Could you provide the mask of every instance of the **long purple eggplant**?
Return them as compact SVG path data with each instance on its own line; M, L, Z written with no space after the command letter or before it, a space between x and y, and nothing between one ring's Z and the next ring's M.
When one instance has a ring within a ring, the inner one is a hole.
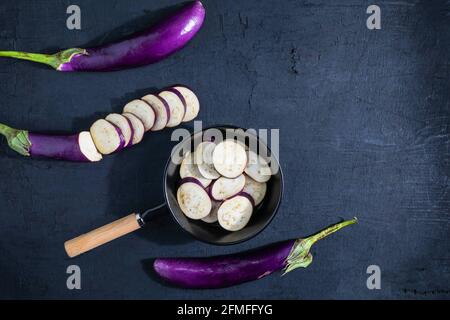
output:
M125 40L115 43L103 46L88 49L74 48L68 49L51 55L11 51L0 51L0 57L8 57L32 61L49 65L59 71L69 72L74 71L112 71L150 64L161 60L181 49L194 37L201 27L205 17L205 9L200 1L195 1L188 4L175 13L149 29L138 33Z
M6 137L9 147L22 155L40 158L49 158L77 162L93 162L102 160L102 155L96 149L91 137L90 133L86 131L73 135L63 136L65 135L49 135L34 133L24 130L15 129L0 123L0 134Z
M227 287L259 279L271 274L276 271L283 270L285 274L297 268L301 267L306 268L312 261L312 256L310 250L313 244L331 234L346 226L356 223L358 219L354 218L352 220L344 221L327 228L312 236L304 239L294 239L281 242L249 251L236 254L204 258L164 258L156 259L154 263L154 269L159 276L171 283L178 286L187 288L210 289Z

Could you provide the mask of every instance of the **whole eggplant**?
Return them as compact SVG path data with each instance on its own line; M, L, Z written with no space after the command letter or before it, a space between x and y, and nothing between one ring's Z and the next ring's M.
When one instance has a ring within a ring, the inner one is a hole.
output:
M196 34L202 26L205 16L205 9L200 1L195 1L186 5L170 16L149 29L138 33L125 40L119 42L98 47L85 49L77 48L73 48L62 51L52 55L31 53L12 51L0 51L0 57L7 57L28 60L49 65L59 71L67 72L76 71L112 71L150 64L161 60L183 48Z
M297 268L301 267L306 268L312 261L312 256L310 252L312 245L318 241L344 227L357 222L356 217L351 220L345 221L329 227L310 237L303 239L294 239L276 243L263 247L249 251L235 254L203 258L160 258L155 260L153 265L154 269L159 276L171 283L180 287L202 289L210 289L227 287L250 281L257 280L271 274L276 271L283 270L285 274Z

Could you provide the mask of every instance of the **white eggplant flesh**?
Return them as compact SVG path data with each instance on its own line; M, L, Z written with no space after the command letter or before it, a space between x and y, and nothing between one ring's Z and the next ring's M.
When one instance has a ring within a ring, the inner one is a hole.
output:
M84 131L79 133L78 138L78 142L81 153L90 161L92 162L96 162L102 160L102 155L97 149L95 145L91 135L90 132Z
M125 146L125 140L119 128L111 123L103 119L99 119L91 126L90 131L91 136L97 149L101 154L106 155L110 154L114 152L118 151Z
M213 160L213 154L216 144L212 142L201 142L197 147L195 153L195 158L197 166L202 176L209 179L217 179L221 176L214 167Z
M244 228L249 222L253 212L253 204L251 200L247 197L243 195L239 195L234 197L223 202L218 211L218 219L220 226L229 231L238 231Z
M244 175L241 175L236 178L231 178L221 177L212 183L210 190L210 194L213 199L217 201L225 200L234 196L242 191L245 185L245 180L246 180Z
M252 151L249 151L248 162L245 171L246 174L258 182L263 183L269 181L272 175L272 171L268 163L264 158Z
M244 187L242 191L250 195L253 199L255 203L255 206L259 205L263 200L266 194L267 190L267 185L264 181L263 183L258 182L247 175L245 175L245 183Z
M222 202L212 201L212 208L210 213L206 217L201 219L203 221L207 223L216 223L218 220L218 210Z
M155 122L155 112L151 105L140 99L137 99L130 102L124 106L123 113L130 113L136 116L142 122L144 126L145 132L149 131L153 126Z
M186 87L182 86L174 86L176 87L172 87L177 90L184 97L186 104L186 111L184 117L182 121L187 122L191 121L196 118L200 110L200 103L198 98L194 92L190 89Z
M191 219L198 220L202 219L209 215L211 211L212 206L212 202L209 196L200 183L192 182L193 179L188 181L181 184L177 191L177 198L179 206L182 211L187 217Z
M247 154L244 147L238 143L233 140L229 139L221 142L215 148L213 154L213 161L214 167L218 173L225 177L230 178L235 178L242 174L247 164Z
M211 184L212 180L207 178L203 177L199 171L197 166L195 163L195 153L187 152L183 159L181 164L180 167L180 176L182 179L190 177L193 178L197 179L202 184L204 188L208 187Z
M132 145L138 144L142 141L145 131L144 125L143 124L141 120L133 114L131 113L123 113L122 115L127 118L130 122L132 126L133 130Z
M171 91L166 90L161 92L158 95L168 103L170 110L170 118L166 126L167 127L174 127L179 125L182 121L184 117L185 111L185 107L182 100L179 98L177 94Z
M168 123L170 116L170 108L168 104L164 99L156 95L150 94L140 98L144 101L151 105L155 113L155 122L152 128L151 127L151 131L158 131L164 129Z
M133 131L131 127L130 121L122 115L117 113L113 113L108 115L105 119L106 120L119 128L123 135L125 140L125 146L129 145L132 138Z

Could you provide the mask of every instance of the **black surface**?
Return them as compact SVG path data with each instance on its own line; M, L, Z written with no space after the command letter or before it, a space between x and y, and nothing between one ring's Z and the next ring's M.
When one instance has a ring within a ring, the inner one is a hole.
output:
M449 185L449 6L446 1L376 1L382 11L382 30L373 31L366 29L366 1L287 1L205 1L207 18L201 33L184 50L156 65L115 73L91 74L62 74L28 62L0 60L0 122L37 131L72 132L88 128L93 121L111 111L120 111L125 102L151 90L175 83L184 83L194 88L203 102L200 117L206 125L226 123L244 127L281 129L281 160L285 176L285 196L279 213L267 229L251 241L236 246L218 247L196 242L178 229L169 214L158 217L145 229L73 260L66 258L62 244L67 239L136 210L148 208L163 201L161 182L164 166L173 143L169 143L171 130L148 135L140 145L123 153L107 157L98 164L78 164L21 158L2 144L0 154L0 298L412 298L450 298ZM277 275L229 289L206 291L183 290L165 286L146 272L148 259L160 256L200 256L238 251L288 238L308 235L344 217L349 218L357 215L359 223L320 243L314 249L314 261L308 269L296 271L282 278ZM0 1L0 49L42 51L103 42L145 26L154 13L179 2L175 1L76 1L82 9L82 31L68 31L65 26L67 1ZM67 291L65 270L71 264L80 265L82 272L82 290ZM368 290L366 268L373 264L379 265L382 272L382 290Z

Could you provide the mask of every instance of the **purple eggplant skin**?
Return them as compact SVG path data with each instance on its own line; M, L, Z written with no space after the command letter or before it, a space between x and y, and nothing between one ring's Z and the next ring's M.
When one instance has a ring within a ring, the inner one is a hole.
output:
M10 147L21 155L43 158L49 158L77 162L92 162L84 156L80 149L78 137L78 134L68 136L48 135L33 133L23 130L14 129L0 123L0 134L4 135L6 138Z
M0 51L0 57L7 57L28 60L49 65L59 71L67 72L78 71L112 71L141 66L157 62L182 49L196 34L200 29L203 23L205 16L205 9L200 1L193 1L184 6L173 14L147 30L138 33L125 40L115 43L97 47L85 49L79 48L73 48L62 51L52 55L30 53L11 51Z
M300 267L306 268L312 261L312 256L310 252L311 246L318 241L344 227L357 222L355 218L331 226L308 238L287 240L242 253L204 258L160 258L155 260L153 266L156 273L162 278L174 285L181 287L195 289L212 289L228 287L251 281L260 279L277 271L284 270L284 274Z
M181 179L179 183L179 187L180 186L185 183L193 183L198 185L199 186L204 189L204 187L200 181L195 178L191 177L186 177L182 179Z
M66 136L54 135L47 135L28 132L28 138L30 142L29 153L31 157L47 158L77 162L90 162L82 153L79 146L79 136L78 134Z
M120 141L120 143L118 147L114 152L116 153L119 152L126 147L125 138L122 132L119 127L110 122L109 122L115 129L119 137Z
M126 119L131 130L131 136L130 140L126 146L125 144L125 147L129 147L133 145L132 143L134 134L134 129L132 125L130 120L129 119L125 117L125 119Z
M232 197L230 198L233 198L239 196L247 198L251 203L253 208L255 208L255 202L252 196L246 192L242 191L241 191Z
M254 250L238 254L225 256L219 256L207 258L166 258L154 260L154 269L159 276L173 284L185 288L210 289L227 287L250 281L256 280L277 271L282 269L285 265L286 258L289 254L296 240L289 240Z
M166 88L165 91L169 91L175 94L179 98L182 103L184 107L184 113L186 113L187 108L187 104L185 99L183 95L176 89L172 87L168 88Z

